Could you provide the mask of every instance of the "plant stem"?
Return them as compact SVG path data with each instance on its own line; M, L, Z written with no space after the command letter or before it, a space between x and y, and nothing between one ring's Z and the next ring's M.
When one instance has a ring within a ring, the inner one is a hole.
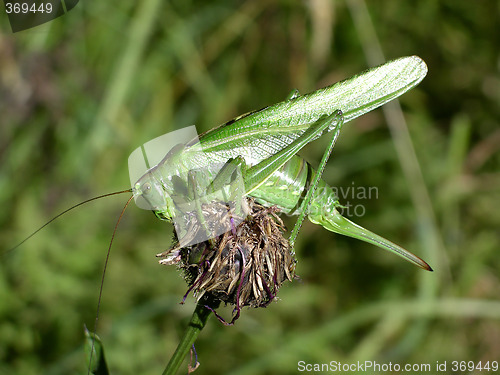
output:
M212 311L205 306L215 309L219 306L220 301L216 300L211 296L205 294L198 302L188 325L184 333L184 334L168 364L162 374L163 375L175 375L187 354L193 345L198 335L204 327Z

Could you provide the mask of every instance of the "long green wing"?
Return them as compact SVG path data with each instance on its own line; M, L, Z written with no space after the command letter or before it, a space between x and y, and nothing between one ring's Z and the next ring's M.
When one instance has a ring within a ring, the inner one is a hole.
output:
M308 127L316 122L321 116L330 115L336 110L340 109L344 116L344 121L347 122L396 98L417 85L425 76L427 72L427 67L424 61L416 55L397 59L366 71L333 85L299 97L276 104L240 117L207 132L199 137L204 151L212 161L223 161L239 155L243 156L248 164L253 165L280 151L303 133Z

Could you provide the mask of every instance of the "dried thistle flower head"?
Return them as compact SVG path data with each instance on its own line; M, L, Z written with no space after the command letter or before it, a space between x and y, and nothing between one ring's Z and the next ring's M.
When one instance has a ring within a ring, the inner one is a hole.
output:
M258 307L265 307L275 298L280 287L285 280L292 280L295 274L295 266L296 262L288 241L284 236L285 229L282 221L277 215L279 209L275 207L265 207L257 203L253 199L247 198L249 215L245 218L238 218L241 223L234 227L232 217L228 221L226 216L235 214L226 204L217 202L202 205L203 215L212 218L213 226L222 223L229 223L226 232L207 241L188 246L182 246L183 240L167 252L157 255L165 259L160 260L160 264L177 264L182 271L189 286L186 296L192 291L198 299L206 293L223 302L234 305L235 314L233 321L239 316L239 311L243 306ZM194 217L197 213L193 212L186 215L186 222L194 236L199 230L205 230ZM212 224L207 224L209 231Z

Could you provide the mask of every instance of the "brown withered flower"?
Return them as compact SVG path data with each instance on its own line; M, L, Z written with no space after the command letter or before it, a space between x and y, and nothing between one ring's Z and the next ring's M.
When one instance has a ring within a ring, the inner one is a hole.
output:
M248 215L244 218L235 217L234 210L224 203L214 202L202 205L203 217L211 217L210 222L201 224L196 218L197 212L191 212L185 215L186 225L190 237L195 237L199 230L221 233L219 225L227 225L226 232L197 244L182 246L191 239L176 239L176 245L168 251L157 255L162 258L159 263L168 265L175 264L182 270L189 287L184 299L191 291L198 300L207 293L215 299L234 306L232 324L239 316L241 308L245 306L255 307L265 307L275 298L283 282L294 278L296 261L288 240L284 236L285 229L282 221L278 215L279 211L278 207L265 207L246 197ZM221 321L227 324L220 316L215 314Z

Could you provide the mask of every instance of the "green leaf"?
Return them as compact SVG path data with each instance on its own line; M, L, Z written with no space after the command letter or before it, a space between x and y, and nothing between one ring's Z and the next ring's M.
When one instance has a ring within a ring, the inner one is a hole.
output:
M86 355L86 362L89 367L89 372L95 375L109 375L109 370L105 358L103 346L100 338L96 334L89 331L86 326L84 326L85 338L85 343L84 347Z

